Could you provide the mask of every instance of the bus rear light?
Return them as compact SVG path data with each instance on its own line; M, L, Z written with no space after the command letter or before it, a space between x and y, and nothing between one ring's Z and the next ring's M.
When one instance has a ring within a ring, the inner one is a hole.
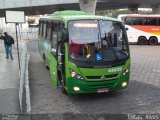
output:
M73 78L80 79L82 80L84 78L79 74L74 71L75 70L70 69L70 73Z

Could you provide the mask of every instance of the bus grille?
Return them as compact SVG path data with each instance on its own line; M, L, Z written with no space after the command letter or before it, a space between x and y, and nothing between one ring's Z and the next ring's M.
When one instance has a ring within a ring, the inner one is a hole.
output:
M104 80L105 78L108 79L114 78L118 76L118 74L113 74L111 75L105 75L104 78L103 77L101 76L86 76L87 79L102 79L103 78Z
M88 82L88 85L94 90L96 90L104 88L112 88L117 82L117 80L112 80L110 81L105 81L105 82L103 81L99 81L95 83L94 81L94 83L90 82Z
M86 76L87 79L101 79L102 76Z
M105 78L110 78L117 77L119 75L117 74L113 74L111 75L105 75Z

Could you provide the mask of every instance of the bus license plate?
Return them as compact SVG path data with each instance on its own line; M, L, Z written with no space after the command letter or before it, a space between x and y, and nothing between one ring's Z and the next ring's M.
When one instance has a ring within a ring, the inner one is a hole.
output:
M109 91L107 88L105 88L97 90L97 93L105 93Z

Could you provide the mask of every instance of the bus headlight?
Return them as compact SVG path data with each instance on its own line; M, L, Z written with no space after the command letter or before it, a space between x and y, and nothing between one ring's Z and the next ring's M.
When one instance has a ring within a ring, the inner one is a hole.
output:
M80 91L80 88L76 86L74 86L73 90L74 88L74 91Z
M122 74L123 76L127 74L128 72L129 74L129 68L130 67L126 68Z
M70 69L70 73L73 78L80 79L82 80L84 78L79 74L74 71L75 70Z
M122 87L126 87L128 83L127 82L123 82L122 85Z

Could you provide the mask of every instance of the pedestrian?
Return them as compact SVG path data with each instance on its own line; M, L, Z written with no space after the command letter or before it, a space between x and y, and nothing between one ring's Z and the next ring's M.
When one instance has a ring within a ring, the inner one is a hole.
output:
M13 60L12 51L12 45L14 44L14 40L12 36L11 38L10 34L9 36L7 32L4 32L4 36L0 36L0 39L3 39L4 40L4 44L6 53L6 58L9 59L9 56L11 60Z

